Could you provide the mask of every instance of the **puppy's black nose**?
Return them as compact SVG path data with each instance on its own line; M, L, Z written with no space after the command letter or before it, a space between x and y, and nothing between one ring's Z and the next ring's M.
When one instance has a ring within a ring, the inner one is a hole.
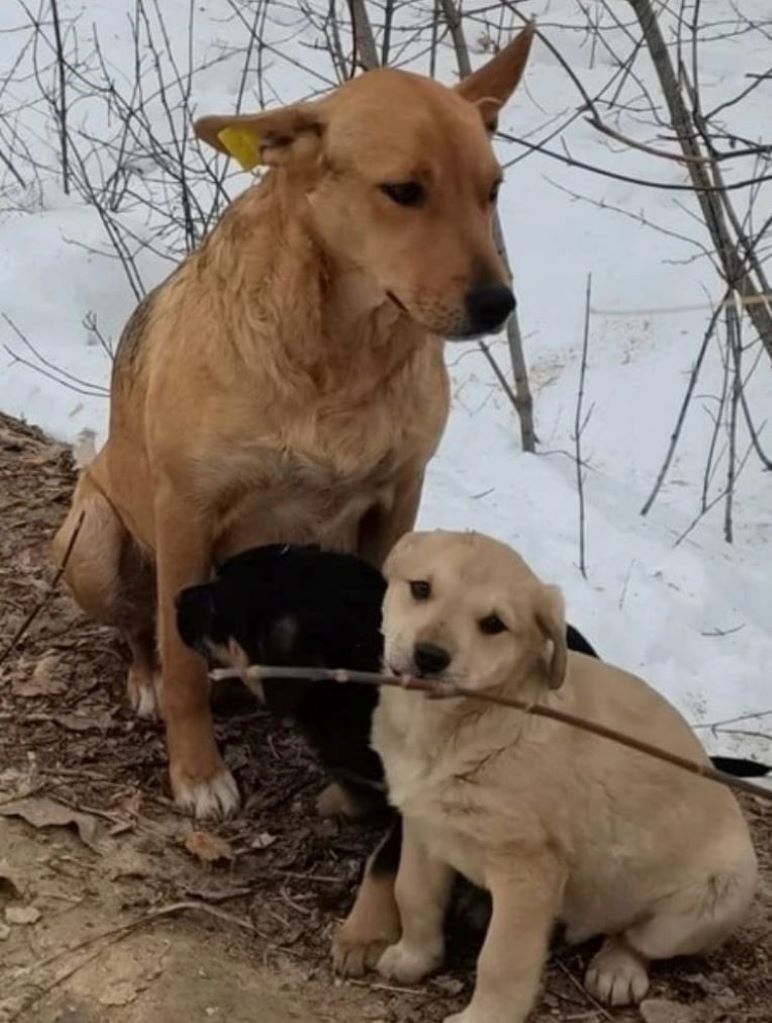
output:
M469 326L474 333L486 333L496 330L503 325L515 306L515 299L511 289L502 283L484 285L471 289L466 296L465 302Z
M421 642L416 644L413 653L413 659L418 672L424 675L437 674L441 672L450 664L451 658L446 650L434 644Z

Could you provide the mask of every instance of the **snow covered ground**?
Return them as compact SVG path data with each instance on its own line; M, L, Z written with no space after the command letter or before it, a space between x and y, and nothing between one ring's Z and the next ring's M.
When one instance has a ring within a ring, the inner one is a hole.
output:
M536 152L502 142L499 155L510 167L499 205L512 261L536 409L540 455L521 454L516 417L484 359L471 343L447 347L456 395L449 429L428 474L420 525L481 529L515 544L543 577L564 587L571 620L585 631L605 657L647 677L687 714L711 749L772 757L772 649L772 478L751 455L736 486L733 545L722 541L723 500L679 542L699 514L704 469L724 374L720 344L712 343L674 462L658 501L645 519L639 512L656 478L719 285L714 268L690 239L709 246L694 197L595 175ZM6 172L0 198L0 315L0 343L39 366L34 370L0 349L0 407L72 442L85 429L104 439L110 359L83 319L94 315L101 334L115 341L136 300L124 269L113 254L99 215L77 195L64 196L57 172L55 126L40 97L29 48L0 95L0 151L13 125L40 166L35 176L17 160L24 187ZM235 107L242 60L226 48L245 44L246 30L228 0L200 0L188 39L188 4L159 0L178 65L210 63L193 77L191 103L198 112L227 112ZM319 33L292 5L273 2L263 23L263 90L267 104L297 99L335 79ZM581 100L570 78L544 45L536 42L526 84L501 121L504 131L537 142L571 119ZM131 0L59 0L67 49L88 55L95 25L109 69L119 83L132 72ZM617 70L609 51L576 27L587 23L575 0L533 0L518 9L534 15L588 90L597 93ZM718 29L700 51L703 101L707 109L748 87L747 74L768 71L770 38L754 32L723 40ZM577 116L561 134L575 159L648 181L686 183L681 165L612 143ZM587 273L593 281L585 408L593 408L582 439L587 469L587 580L578 570L578 503L572 449ZM772 79L731 110L733 129L751 139L771 136ZM29 36L24 9L10 0L0 7L0 87ZM757 427L772 413L772 372L757 344L746 354L748 369L759 359L746 392ZM111 139L120 126L105 120L97 97L80 99L70 114L71 125ZM635 76L660 97L648 58L642 53L620 95L631 102L640 95ZM623 124L626 133L670 151L676 146L633 112ZM145 249L136 260L145 288L160 280L173 264ZM121 215L140 238L155 238L158 223L137 207ZM704 0L701 19L726 25L736 18L729 0ZM79 380L75 391L50 378L38 355ZM772 213L772 188L757 194L753 225ZM400 9L400 26L426 21L425 3ZM454 80L454 51L442 44L437 73ZM744 0L743 14L769 21L768 0ZM632 44L624 27L603 37L620 53L629 54ZM752 175L753 163L740 160L726 170L729 181ZM481 61L478 21L466 26L475 62ZM721 492L726 475L725 454L709 487L712 498ZM234 173L227 184L232 195L250 182L247 175ZM713 731L707 725L750 714L762 715ZM247 82L245 105L257 105L255 74ZM612 6L634 32L628 5ZM501 365L508 368L506 346L492 346ZM164 112L156 105L150 113L162 132ZM24 334L39 355L26 348L11 324ZM47 88L55 82L51 68L40 76ZM744 455L748 433L740 429L738 449ZM668 229L668 236L641 222L636 216ZM761 440L772 451L772 434L762 429ZM546 148L562 153L557 137ZM51 60L41 45L40 63ZM425 54L414 66L426 70Z

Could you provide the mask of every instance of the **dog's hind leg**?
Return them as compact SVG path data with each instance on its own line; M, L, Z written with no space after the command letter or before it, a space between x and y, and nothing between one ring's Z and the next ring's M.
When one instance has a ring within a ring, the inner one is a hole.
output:
M386 947L398 941L401 931L400 919L395 896L395 882L399 865L402 840L402 824L400 815L396 815L384 839L369 859L351 911L335 936L333 944L333 958L335 970L345 976L360 976L369 968L373 968Z
M705 954L717 947L735 930L747 913L754 895L756 876L756 859L750 844L742 842L735 862L670 893L659 901L643 920L627 929L623 934L609 937L591 962L585 980L589 992L600 1001L620 1006L640 1001L648 989L648 962L683 956Z
M154 621L155 607L151 567L141 556L130 535L101 491L92 481L87 470L79 479L68 515L53 540L53 556L58 567L62 565L79 523L80 528L64 567L64 579L78 605L90 616L101 623L117 628L128 642L132 658L127 677L127 693L133 708L141 716L149 717L155 714L157 704L155 680L157 676Z
M317 813L321 816L329 818L342 817L351 820L363 820L373 816L385 808L385 799L381 793L367 786L351 784L337 780L330 783L318 796L316 802Z

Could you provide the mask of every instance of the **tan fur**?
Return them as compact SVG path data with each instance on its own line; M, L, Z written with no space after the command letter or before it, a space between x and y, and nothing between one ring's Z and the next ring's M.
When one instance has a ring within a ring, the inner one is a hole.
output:
M339 973L351 977L360 977L369 969L374 968L386 948L398 941L401 933L400 917L395 899L393 878L389 875L377 874L372 868L376 853L366 863L363 881L358 890L354 904L345 921L336 934L333 944L334 969Z
M379 70L354 79L320 101L248 117L206 117L195 125L201 138L221 148L219 130L247 122L261 134L263 159L273 169L231 205L204 244L140 305L124 331L114 367L108 442L80 478L69 515L55 539L54 552L60 562L82 510L86 519L66 570L67 582L84 609L100 620L121 627L131 641L133 659L129 687L133 704L146 714L161 691L174 794L180 804L201 816L230 812L238 804L238 793L216 750L203 661L182 645L175 628L174 597L182 587L207 579L212 561L259 543L312 541L360 553L377 564L415 519L426 464L438 444L448 412L448 382L439 335L463 332L464 297L470 287L506 279L491 237L491 187L500 174L477 101L491 96L501 105L514 89L525 65L533 31L529 29L455 91L405 72ZM380 184L420 180L429 198L419 210L400 207L384 194ZM158 633L163 685L157 686L154 632Z
M535 1002L553 920L562 919L571 942L602 934L607 940L589 968L585 983L596 998L618 1005L641 999L648 988L647 961L707 951L724 939L741 920L752 899L756 877L756 859L739 805L729 790L585 732L504 708L465 700L430 700L402 690L384 690L374 719L373 746L383 758L391 799L404 815L405 839L396 887L403 937L380 957L378 970L401 981L416 981L443 960L442 922L454 869L492 892L493 916L479 962L475 992L468 1008L445 1023L522 1023ZM545 587L511 549L478 534L433 533L404 536L386 562L389 584L384 605L385 662L392 671L412 672L414 643L433 642L453 656L443 676L489 691L536 700L657 744L680 755L708 762L699 742L678 712L642 680L608 664L565 650L565 626L557 590ZM479 621L495 612L507 627L500 635L483 635ZM408 581L430 580L431 597L416 602Z

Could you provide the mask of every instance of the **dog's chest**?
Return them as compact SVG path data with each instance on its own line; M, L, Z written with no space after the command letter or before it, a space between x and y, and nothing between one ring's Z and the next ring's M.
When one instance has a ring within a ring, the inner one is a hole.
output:
M372 508L388 508L393 500L398 462L396 453L388 449L374 461L360 466L341 466L333 461L285 451L261 449L233 452L221 468L220 533L229 547L236 551L245 545L275 542L319 542L326 546L355 549L359 523Z
M390 799L404 814L439 821L452 816L459 824L463 819L479 816L478 784L481 756L473 745L459 744L452 730L448 730L423 698L413 693L391 691L381 693L381 703L373 719L372 744L382 758L387 778Z

